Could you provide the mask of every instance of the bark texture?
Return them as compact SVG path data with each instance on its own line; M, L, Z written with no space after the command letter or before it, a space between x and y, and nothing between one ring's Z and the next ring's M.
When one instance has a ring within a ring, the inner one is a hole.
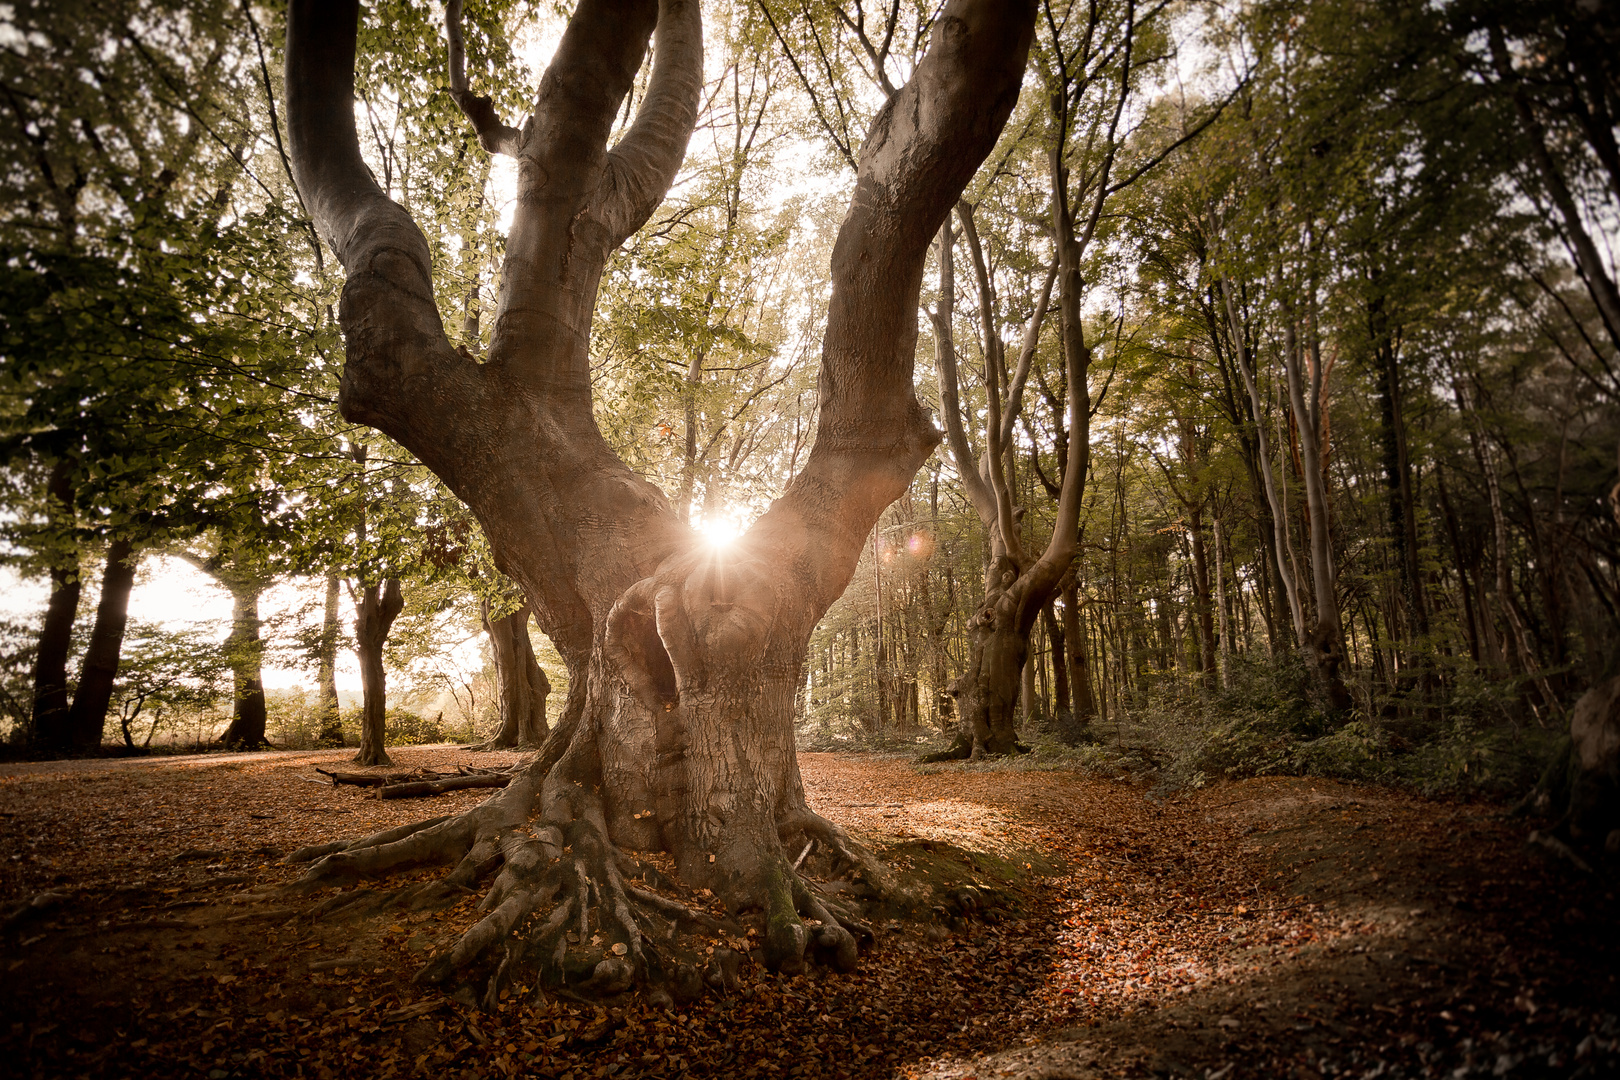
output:
M686 885L711 889L735 911L763 909L765 963L796 971L809 951L841 967L854 964L860 923L851 910L809 888L783 844L807 837L874 889L886 882L881 866L806 806L793 747L793 707L811 628L846 586L878 513L901 493L940 437L911 390L917 302L928 242L995 139L1016 99L1032 31L1032 4L957 0L944 8L913 80L880 111L861 154L855 197L835 246L816 442L803 470L743 538L722 553L702 545L661 492L612 454L593 421L588 343L597 287L607 256L654 211L679 167L696 115L702 75L701 23L694 0L583 0L569 24L516 141L518 195L487 362L479 364L450 348L431 294L427 244L406 213L379 190L359 158L352 100L356 5L294 0L288 28L288 110L293 172L313 219L348 271L340 311L348 351L339 404L348 418L384 429L435 471L480 519L501 570L518 583L570 670L569 700L530 768L475 812L297 855L313 861L304 888L349 881L423 863L455 862L441 888L467 887L490 865L501 865L479 923L419 976L437 983L504 949L486 991L493 995L519 962L569 972L567 929L597 926L612 948L577 985L588 992L614 992L639 979L688 985L683 968L644 943L641 926L684 917L675 903L627 883L625 850L670 850ZM605 142L655 32L653 68L634 121L612 149ZM548 906L550 914L519 941L512 929Z

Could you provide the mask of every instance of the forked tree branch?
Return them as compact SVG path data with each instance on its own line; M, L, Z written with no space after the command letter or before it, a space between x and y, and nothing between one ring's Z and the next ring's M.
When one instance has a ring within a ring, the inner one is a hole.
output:
M995 497L981 475L978 464L967 436L960 403L959 378L954 343L954 236L948 221L939 232L940 299L938 309L930 314L935 333L936 361L940 382L940 401L947 442L961 482L982 523L989 527L997 518Z
M981 466L994 496L996 512L993 520L984 524L993 527L999 536L1001 549L1019 565L1024 561L1016 513L1004 463L1006 441L1003 437L1004 417L1001 389L1006 372L999 331L996 325L995 297L987 263L973 217L973 207L965 201L959 201L956 210L969 246L979 298L980 329L985 368L985 386L987 394L986 445Z
M516 157L521 148L522 137L519 131L503 123L496 114L491 97L472 94L465 73L465 50L462 28L463 0L447 0L445 16L449 55L448 60L451 97L473 125L481 145L486 151Z
M1039 340L1041 326L1049 306L1058 271L1058 261L1055 255L1048 267L1041 292L1035 308L1026 324L1017 364L1008 389L1000 439L1005 446L1013 438L1013 426L1020 413L1024 394Z
M354 64L359 8L357 0L293 0L288 15L286 96L288 143L293 175L313 222L348 272L338 316L344 331L348 355L340 390L340 405L347 419L372 425L395 437L434 469L450 464L444 452L459 443L453 418L483 394L477 366L459 357L449 345L433 295L429 244L408 213L384 194L361 158L354 114Z

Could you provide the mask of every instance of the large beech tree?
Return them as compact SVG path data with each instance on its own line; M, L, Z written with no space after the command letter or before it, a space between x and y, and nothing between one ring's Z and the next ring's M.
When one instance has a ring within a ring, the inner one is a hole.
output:
M764 909L764 961L775 970L798 970L808 946L841 968L856 962L859 908L821 896L788 851L812 839L880 893L889 886L881 866L807 806L793 751L792 712L811 629L849 582L866 537L883 508L899 496L941 437L912 391L919 290L929 243L997 137L1017 98L1033 30L1032 2L951 0L934 23L928 53L874 121L860 155L855 191L834 252L815 447L780 499L729 549L702 545L665 496L611 452L593 420L588 335L600 277L609 255L651 215L673 180L697 116L702 67L701 21L696 0L582 0L541 82L531 116L512 128L468 84L461 70L457 4L448 9L452 91L488 150L517 158L518 191L488 355L480 359L450 346L432 293L428 243L407 212L381 192L359 155L352 94L358 3L294 0L287 33L288 136L294 176L315 224L347 272L339 315L348 348L340 403L345 416L389 433L440 476L482 522L498 566L519 585L571 671L568 701L539 755L509 787L469 813L295 854L316 861L302 881L310 889L437 862L456 864L446 881L416 888L409 899L428 904L503 862L478 923L422 972L423 981L445 981L499 945L507 950L488 982L490 996L527 956L564 962L567 926L601 929L589 990L620 990L640 978L688 986L696 972L645 946L639 926L679 911L679 904L625 881L626 850L669 850L686 885L712 889L732 910ZM610 149L611 130L653 38L655 59L633 123Z

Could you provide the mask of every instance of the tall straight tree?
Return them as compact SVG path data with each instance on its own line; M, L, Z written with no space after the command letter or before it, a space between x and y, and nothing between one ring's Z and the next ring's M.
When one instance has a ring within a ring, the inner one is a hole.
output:
M499 944L516 960L510 932L531 912L564 896L537 932L567 947L556 931L599 899L601 936L613 945L592 974L593 989L619 988L663 969L643 947L636 912L670 904L625 884L615 848L668 849L687 884L710 889L734 909L765 909L764 959L772 969L797 970L810 943L840 967L855 963L860 924L848 908L814 891L783 846L814 838L880 889L887 877L874 859L807 806L793 751L793 707L812 627L847 585L877 514L900 494L940 438L912 391L917 302L929 242L996 139L1017 97L1033 28L1033 4L954 0L937 17L927 55L877 118L860 153L855 193L835 250L815 446L783 495L729 550L703 546L663 494L611 453L593 418L588 331L605 260L654 211L673 179L696 119L702 71L701 19L694 0L583 0L568 25L525 122L508 127L458 73L460 29L451 8L452 85L486 148L517 157L518 191L487 359L480 361L450 345L432 292L429 244L408 213L381 191L360 156L352 102L358 4L295 0L288 15L288 125L293 172L313 220L348 272L339 313L348 347L340 402L345 416L388 432L444 480L482 523L498 566L521 587L570 670L569 700L545 745L523 776L475 810L414 830L395 830L321 855L302 881L310 889L425 863L457 862L444 890L471 882L493 856L506 860L481 922L421 974L425 982L445 981ZM613 126L655 32L654 62L635 119L610 149ZM516 964L503 962L489 979L491 1001Z

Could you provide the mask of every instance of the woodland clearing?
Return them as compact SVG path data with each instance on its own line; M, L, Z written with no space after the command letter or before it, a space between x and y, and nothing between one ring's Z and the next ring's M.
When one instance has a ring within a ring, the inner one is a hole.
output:
M298 874L277 857L297 847L418 819L427 808L411 801L378 801L362 789L313 784L315 766L344 760L336 751L10 765L0 775L0 862L7 908L48 893L53 898L7 926L0 986L0 1052L12 1076L743 1076L916 1077L1613 1075L1620 1066L1613 884L1548 862L1524 844L1525 827L1489 805L1434 802L1387 789L1304 778L1258 778L1160 798L1129 775L956 766L924 772L902 756L800 754L810 805L873 847L891 866L943 889L974 882L1004 902L976 918L883 927L853 975L815 968L790 979L744 960L739 988L664 1012L631 995L597 1006L514 987L495 1012L479 1011L409 981L427 957L466 928L476 896L441 912L311 921L309 899L290 903L243 890L289 882ZM463 748L399 748L399 766L447 768L470 757ZM478 803L485 791L439 795L429 812L449 813ZM480 766L516 761L517 753L477 754Z

